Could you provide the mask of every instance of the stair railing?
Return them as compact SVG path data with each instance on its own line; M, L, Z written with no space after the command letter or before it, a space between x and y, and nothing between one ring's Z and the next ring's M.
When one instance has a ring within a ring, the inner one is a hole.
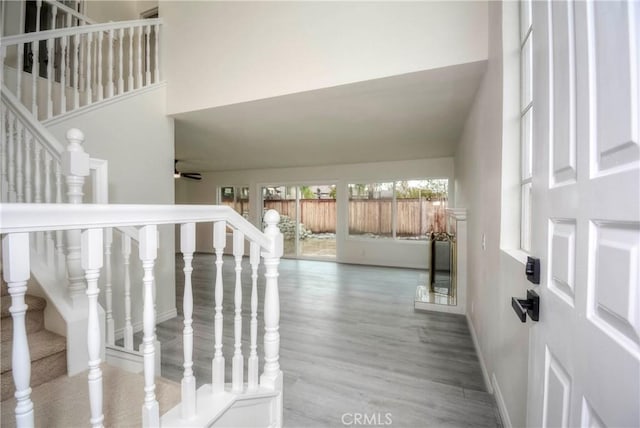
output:
M158 19L137 20L66 27L11 36L0 39L0 58L2 63L0 80L37 120L47 120L92 104L156 84L160 82L160 32L162 21Z
M100 325L98 317L98 280L103 264L103 238L105 228L135 227L139 242L138 254L143 267L143 323L144 385L143 426L209 426L236 397L253 394L271 394L275 401L270 426L282 426L282 374L279 363L279 317L278 266L283 250L283 238L278 228L279 214L271 209L265 216L266 228L264 234L229 207L181 205L2 204L0 208L4 278L8 285L14 307L14 341L13 353L17 403L16 414L18 426L33 426L33 404L30 399L28 344L24 326L23 300L29 277L30 244L28 236L29 232L81 230L82 266L87 284L89 308L88 330L90 421L95 428L107 422L103 417ZM154 282L153 272L158 248L157 226L164 224L180 225L180 248L184 261L184 328L183 332L184 368L181 403L161 418L155 394L155 316L153 308ZM191 280L193 255L196 247L196 223L213 223L216 274L215 287L213 369L211 383L196 391L196 381L193 370L193 293ZM223 355L223 256L227 226L234 230L233 249L236 277L234 287L234 352L231 364L232 379L230 385L225 382L225 359ZM250 354L246 358L248 365L248 380L243 379L245 356L242 351L242 264L245 240L249 242L251 274ZM265 266L264 317L264 367L259 378L257 349L258 267L261 257ZM212 404L198 409L197 402Z
M74 9L56 0L36 0L37 11L36 16L40 17L39 21L44 19L51 23L50 29L66 28L91 24L96 24L96 21ZM45 3L50 6L49 11L50 16L42 16L41 12L42 4ZM37 23L38 27L41 23ZM35 30L39 32L39 28Z
M72 130L67 134L68 144L63 146L40 122L34 120L33 115L3 86L1 90L0 117L0 203L11 203L57 204L65 202L82 203L84 180L92 173L92 194L95 202L106 202L108 189L108 163L103 160L90 158L81 147L84 137L80 131ZM80 234L76 231L49 230L33 233L31 249L34 253L33 271L53 305L66 321L67 333L68 371L71 375L85 369L86 365L84 340L78 341L78 335L83 335L85 314L77 311L85 307L85 280L81 265L80 248ZM59 286L66 283L66 287Z

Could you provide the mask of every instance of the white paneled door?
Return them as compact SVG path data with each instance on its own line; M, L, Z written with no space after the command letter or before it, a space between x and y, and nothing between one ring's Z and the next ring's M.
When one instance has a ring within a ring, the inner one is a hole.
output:
M541 258L540 321L532 327L530 348L528 425L534 427L586 426L639 427L640 423L640 181L639 111L640 1L533 1L534 70L533 227L532 254Z

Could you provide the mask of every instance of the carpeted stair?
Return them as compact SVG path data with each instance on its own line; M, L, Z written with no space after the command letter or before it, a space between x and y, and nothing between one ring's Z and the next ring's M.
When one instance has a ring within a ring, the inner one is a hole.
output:
M66 352L66 338L44 329L44 310L47 304L44 299L26 294L25 301L28 307L26 318L26 324L31 362L31 388L40 385L67 373ZM11 399L15 391L12 370L12 350L13 322L9 310L11 302L6 283L2 282L0 302L1 306L0 335L0 401Z

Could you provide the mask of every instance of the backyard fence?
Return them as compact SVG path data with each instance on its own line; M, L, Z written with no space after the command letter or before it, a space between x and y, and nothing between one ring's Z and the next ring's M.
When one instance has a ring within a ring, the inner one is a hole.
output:
M422 199L396 199L396 236L415 236L424 235L429 232L446 232L446 219L445 215L446 201L430 201ZM391 199L379 199L375 200L349 200L349 230L351 234L392 235L392 215L393 203ZM336 201L332 199L300 199L300 219L305 228L315 233L336 233ZM264 204L265 210L273 209L290 218L296 218L296 200L266 200Z

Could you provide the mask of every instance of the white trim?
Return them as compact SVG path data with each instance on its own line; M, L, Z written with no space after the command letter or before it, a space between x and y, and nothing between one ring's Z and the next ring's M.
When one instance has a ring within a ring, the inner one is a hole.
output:
M263 249L268 252L273 251L274 241L229 207L212 205L150 205L100 204L54 204L13 203L9 204L0 204L0 217L3 221L0 225L0 233L12 233L96 228L150 225L212 222L224 220L231 226L242 231L248 240L256 242Z
M467 322L469 329L480 364L486 389L490 394L494 393L490 378L488 372L481 350L474 327L470 317L467 314Z
M512 424L509 415L503 396L496 378L495 373L492 373L492 384L494 392L494 396L500 415L503 428L512 428Z
M524 266L526 263L529 253L521 249L509 248L503 248L500 250L515 260L520 263Z
M26 33L4 37L1 39L5 47L21 44L30 43L36 41L52 39L79 34L83 34L97 32L106 32L112 30L118 30L122 28L144 27L148 26L161 25L163 20L157 18L155 19L145 19L103 23L82 26L62 28L58 29Z
M61 153L65 151L65 146L57 140L45 126L35 118L17 98L4 85L0 90L2 99L5 104L7 109L14 113L21 122L24 127L28 129L51 155L57 161L61 161Z
M90 169L96 172L92 181L93 189L93 195L94 203L107 204L108 202L108 160L90 158Z
M135 89L122 94L114 95L113 97L87 105L83 106L71 111L40 122L46 127L56 125L69 119L72 119L84 114L97 110L112 104L126 100L135 96L141 95L154 90L166 87L167 85L166 80L158 83L154 83L143 88Z
M174 307L162 313L157 314L156 320L156 324L164 322L177 317L177 309ZM143 321L142 320L135 322L132 326L134 332L142 331L143 327ZM124 327L119 329L115 330L114 335L116 340L122 339L124 336Z
M159 17L159 8L160 7L156 6L152 8L151 8L140 13L140 19L156 19L152 17L154 16Z
M449 214L458 221L466 221L467 217L467 209L465 208L447 208L446 210L447 214Z

